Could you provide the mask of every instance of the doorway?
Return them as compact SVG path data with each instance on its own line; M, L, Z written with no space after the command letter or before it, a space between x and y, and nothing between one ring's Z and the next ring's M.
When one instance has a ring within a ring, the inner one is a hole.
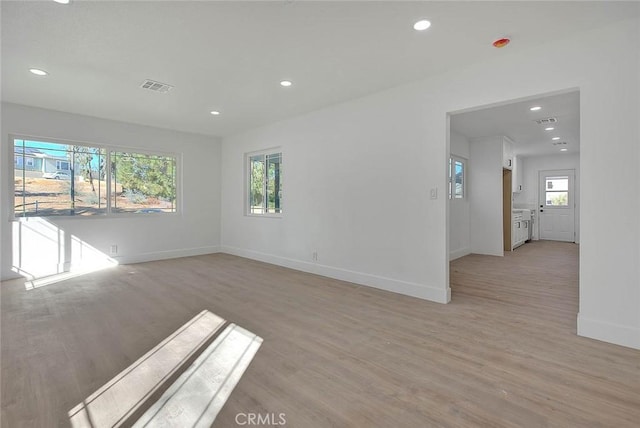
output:
M449 283L454 301L457 293L466 294L470 288L464 288L473 282L480 290L486 283L480 265L491 263L502 266L507 273L510 269L522 268L537 272L553 268L535 265L536 259L546 251L553 252L565 245L579 242L580 113L580 94L576 88L568 90L452 112L448 114L450 155L465 156L468 166L465 197L469 202L468 216L460 218L450 202L448 219L449 241ZM524 222L533 233L527 233L524 242L514 247L512 236ZM572 294L564 296L572 301L566 304L578 305ZM459 276L463 270L468 275L461 284ZM466 241L460 238L460 231L468 231ZM491 278L492 284L502 275L496 270L496 276ZM576 270L573 274L577 277L577 260L570 263ZM577 254L579 247L571 247L571 254ZM526 215L527 220L518 220L518 215ZM507 291L491 289L497 294ZM465 249L459 242L467 243ZM580 292L576 287L575 296ZM514 144L502 144L509 141Z
M550 170L550 171L539 171L539 238L545 240L575 242L575 170Z

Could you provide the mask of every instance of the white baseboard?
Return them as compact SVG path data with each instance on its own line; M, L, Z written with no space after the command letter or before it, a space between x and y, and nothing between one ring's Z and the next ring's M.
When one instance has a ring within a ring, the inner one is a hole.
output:
M451 291L449 287L442 289L437 287L388 278L375 275L298 260L255 251L237 248L224 245L220 247L220 252L226 253L310 273L380 289L427 300L439 303L448 303L451 298Z
M578 335L611 343L636 349L640 349L640 328L616 324L604 321L588 318L578 313L577 322L577 333Z
M193 256L216 253L220 252L220 246L206 246L208 247L203 247L183 249L163 251L144 253L132 255L115 256L111 256L111 258L121 264L130 264L177 258Z
M461 249L455 250L450 252L449 257L449 261L451 261L465 256L471 254L470 248L466 247Z
M15 272L11 271L7 272L2 272L2 276L0 279L0 281L7 281L20 278L22 278L24 277Z

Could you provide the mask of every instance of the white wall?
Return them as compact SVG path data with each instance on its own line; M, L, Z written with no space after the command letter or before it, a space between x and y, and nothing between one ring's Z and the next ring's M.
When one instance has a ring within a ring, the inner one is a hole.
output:
M519 168L521 167L523 171L523 188L522 192L514 194L514 207L532 209L538 210L539 178L539 172L547 170L566 170L571 169L575 170L575 200L576 204L575 217L575 222L576 242L580 242L580 165L579 154L556 154L558 155L540 156L519 158ZM533 239L539 239L538 222L534 222L533 235Z
M470 253L470 215L469 192L470 188L469 179L469 171L473 168L469 159L469 141L464 135L451 131L450 134L450 153L465 160L465 196L461 199L450 199L449 204L449 259L452 260L466 255Z
M503 223L503 136L496 137L478 138L471 139L469 146L470 156L473 166L469 171L470 228L470 248L472 253L499 256L504 256Z
M118 218L99 218L81 219L48 217L49 224L39 224L36 228L60 229L67 236L73 236L99 251L109 255L110 245L118 245L118 256L112 257L120 262L134 262L214 252L219 250L220 232L220 141L214 138L65 113L13 104L2 103L0 194L2 205L0 220L2 227L1 231L2 279L14 277L12 255L12 227L9 221L12 183L11 168L12 154L8 134L14 134L128 147L140 149L153 149L181 154L182 159L181 190L179 196L182 200L181 212L177 215ZM45 271L50 268L41 262L38 266ZM29 225L33 225L35 220L29 220Z
M640 205L637 196L639 147L638 64L640 22L638 18L531 49L507 48L499 60L479 64L227 138L223 140L222 233L224 249L234 253L440 301L448 301L446 162L448 153L446 113L578 87L581 92L581 178L582 224L580 262L580 312L577 331L584 335L640 348L640 226L636 218ZM255 218L243 216L243 155L246 151L281 145L284 153L284 215L282 219ZM438 188L439 199L429 200L429 188ZM608 177L619 176L618 186L610 186ZM318 251L318 264L312 263L311 252ZM611 222L611 207L616 206L616 222Z

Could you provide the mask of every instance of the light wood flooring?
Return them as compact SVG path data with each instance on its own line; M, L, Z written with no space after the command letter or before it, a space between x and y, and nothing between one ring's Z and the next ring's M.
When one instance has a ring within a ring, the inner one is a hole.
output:
M578 247L573 244L534 241L501 258L472 255L451 262L452 303L442 305L223 254L210 255L116 267L26 292L21 281L3 282L1 288L2 428L68 426L69 410L205 308L263 337L265 341L213 426L234 427L237 413L283 414L288 427L637 427L640 420L640 351L576 336Z

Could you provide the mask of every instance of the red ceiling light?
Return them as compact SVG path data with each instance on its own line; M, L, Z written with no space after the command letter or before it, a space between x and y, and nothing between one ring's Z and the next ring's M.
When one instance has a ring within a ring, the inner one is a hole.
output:
M506 46L506 45L510 43L510 39L508 38L502 38L493 42L493 46L497 48L501 48Z

